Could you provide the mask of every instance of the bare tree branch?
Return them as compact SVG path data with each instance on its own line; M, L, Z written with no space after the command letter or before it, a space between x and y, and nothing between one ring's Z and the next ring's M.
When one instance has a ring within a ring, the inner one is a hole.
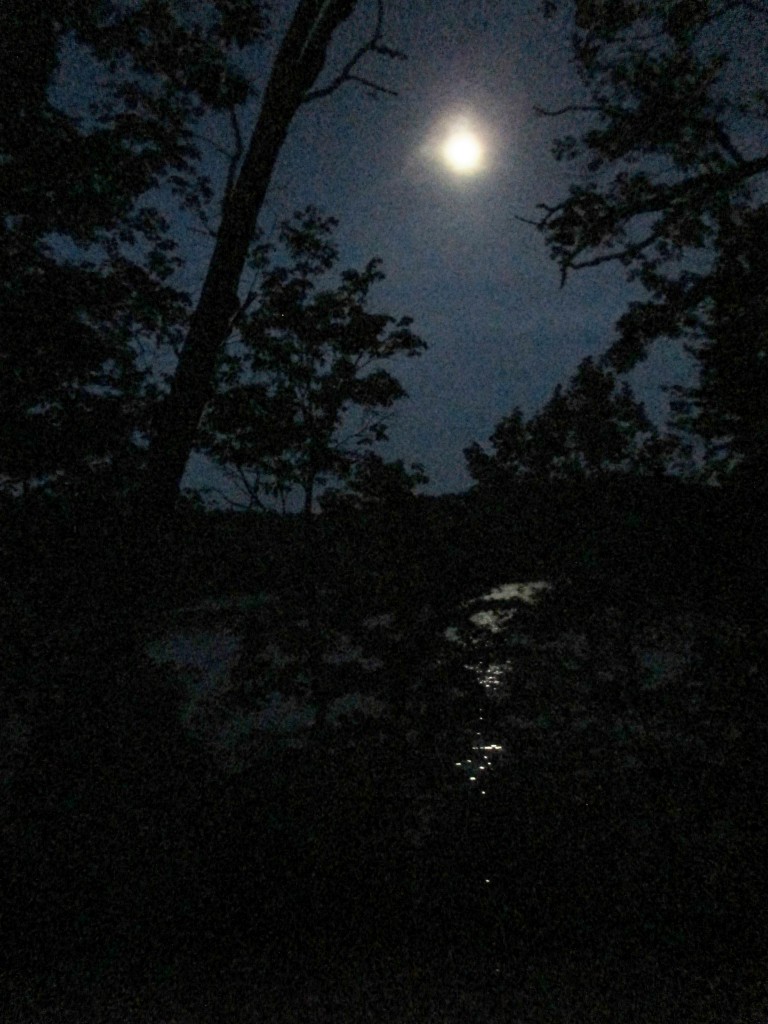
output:
M239 490L243 494L248 498L249 504L246 506L240 505L240 507L244 507L249 509L258 508L263 511L267 509L259 496L259 483L257 478L255 481L250 480L246 474L242 466L238 464L231 464L223 467L226 475L235 485Z
M399 95L397 91L358 75L354 74L350 74L347 79L349 81L354 81L363 84L368 88L376 92L380 92L395 97Z
M745 158L733 143L730 137L722 126L715 127L715 136L725 152L733 159L735 163L741 165L745 163Z
M229 495L228 495L220 489L211 485L208 485L200 489L203 494L217 494L227 502L232 507L243 510L250 510L253 506L253 502L250 498L247 504L241 501L237 501Z
M304 97L302 102L307 103L330 95L347 82L354 81L363 84L372 90L394 96L398 95L397 91L381 85L355 73L354 69L367 54L372 53L396 59L405 60L406 54L385 45L382 41L384 11L383 0L377 0L376 23L372 37L355 51L337 75L327 85L307 92Z
M232 151L226 147L217 142L208 135L201 132L191 131L190 133L191 137L203 142L213 150L228 159L232 159Z
M251 507L255 506L263 510L265 507L258 495L259 486L258 479L255 481L250 481L241 465L236 465L235 467L240 484L243 490L248 496Z
M550 117L558 117L566 114L579 112L600 113L605 113L606 110L604 106L597 104L569 104L560 108L552 109L545 108L538 106L534 106L534 113L539 116Z
M623 262L631 260L658 240L658 234L654 232L641 241L627 246L615 252L605 253L588 260L581 261L573 260L568 263L567 269L576 270L601 265L605 263L618 261ZM565 283L566 269L564 268L561 275L561 285Z
M206 225L202 228L192 226L189 230L193 233L199 234L214 239L216 238L216 231L209 227L207 219L200 215L201 222Z

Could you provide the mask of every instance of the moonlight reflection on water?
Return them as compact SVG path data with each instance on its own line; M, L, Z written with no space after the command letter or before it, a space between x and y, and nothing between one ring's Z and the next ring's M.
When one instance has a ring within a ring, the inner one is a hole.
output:
M516 613L518 604L533 604L551 585L545 581L528 581L500 585L471 603L471 607L493 603L493 607L482 607L469 616L469 621L475 626L493 633L498 633L510 624ZM474 784L481 780L480 772L487 772L504 753L503 744L488 739L484 734L482 709L479 708L474 743L472 747L473 757L454 763L467 773L469 781ZM481 683L489 697L500 690L505 681L506 666L493 664L479 669ZM457 630L449 630L447 635L454 640L458 639ZM481 796L487 792L481 789Z
M208 712L202 715L203 727L212 732L208 739L224 758L235 757L235 749L256 750L270 738L278 737L293 745L299 744L314 720L315 712L310 703L279 693L265 694L266 701L249 714L226 714L226 695L231 688L231 672L240 655L242 643L238 630L227 623L232 611L245 603L250 607L255 598L241 596L217 600L175 611L169 624L148 646L148 651L155 661L174 664L186 682L187 696L182 716L187 726L192 727L200 708ZM550 585L543 581L508 583L498 587L466 604L467 619L473 627L496 634L509 625L519 605L532 603ZM483 711L478 709L470 757L454 764L465 771L473 785L482 779L504 753L502 743L486 735ZM333 716L356 709L374 717L381 713L382 706L360 693L348 693L334 701ZM505 665L474 666L468 653L469 665L476 671L487 694L491 696L504 686L507 673ZM343 665L358 663L362 669L370 667L351 643L327 663ZM452 641L461 642L459 629L447 629L446 636ZM385 629L387 622L378 622Z

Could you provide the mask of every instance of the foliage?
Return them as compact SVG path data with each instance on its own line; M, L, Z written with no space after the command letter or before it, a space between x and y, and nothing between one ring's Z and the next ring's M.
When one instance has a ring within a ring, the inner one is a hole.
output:
M253 65L269 27L269 5L252 0L206 0L192 8L181 0L152 0L55 4L11 1L2 7L2 125L0 264L7 286L0 296L2 395L6 413L0 444L0 479L26 487L121 464L117 477L123 482L146 460L154 471L144 476L145 492L163 476L166 499L178 486L212 382L216 351L228 333L246 253L279 150L298 107L357 79L356 66L366 56L402 57L383 43L381 5L373 34L332 81L313 92L335 30L355 9L355 0L299 1L280 48L249 147L240 122L254 96ZM178 225L183 224L218 240L196 313L181 284ZM226 160L219 189L209 176L211 146ZM201 360L201 336L209 340L208 369L188 374L187 363ZM210 135L233 136L231 148L213 143ZM175 401L194 379L195 395ZM213 278L221 289L212 299ZM164 376L178 358L175 373Z
M29 1020L152 1019L154 991L176 991L168 1020L268 1014L273 1019L405 1018L393 980L424 989L423 1007L449 1020L475 1012L467 962L477 962L478 1019L734 1019L738 986L765 975L750 963L765 946L765 637L764 539L752 507L721 510L740 564L722 554L722 537L694 514L705 493L670 493L667 516L651 517L669 480L640 480L645 507L633 497L629 469L648 474L664 468L641 408L607 371L590 363L529 423L516 410L476 477L555 481L532 523L542 549L553 548L547 504L555 491L569 509L570 583L519 624L531 645L505 634L474 654L489 663L507 663L510 756L481 800L448 774L478 699L476 676L445 637L479 548L486 547L484 573L504 571L490 535L469 532L462 502L423 501L410 493L419 474L332 433L344 401L370 411L367 430L400 394L398 384L376 375L375 360L422 347L404 324L366 312L365 299L381 273L375 262L321 290L335 253L319 217L311 230L287 229L293 264L261 263L261 304L237 312L238 336L221 364L226 386L258 400L256 420L227 412L287 480L341 472L348 492L304 534L285 518L259 517L262 532L240 545L250 523L226 523L232 584L243 584L243 562L272 599L253 602L239 679L252 708L270 680L307 689L322 713L306 750L284 749L236 779L221 780L180 729L175 682L137 653L136 604L115 601L114 579L138 553L104 543L111 507L93 487L88 499L0 495L5 543L3 594L4 703L28 729L6 753L2 818L3 917L14 935L11 985ZM170 184L184 208L217 219L202 179L192 134L207 111L229 115L247 93L238 47L258 41L263 7L246 0L59 5L6 3L0 44L14 51L30 38L23 62L0 61L16 77L0 95L3 119L1 268L15 287L3 289L3 475L24 485L57 472L72 480L102 458L140 459L158 383L145 375L138 344L175 348L188 315L165 225L150 201L154 189ZM751 462L762 457L762 415L746 385L762 380L761 212L734 207L716 226L722 255L707 284L697 425ZM105 106L78 121L51 97L56 54L74 41L112 78ZM704 602L712 600L678 674L657 686L640 647L654 633L681 642ZM327 705L342 692L366 684L395 708L379 721L331 720ZM189 508L196 532L182 533L190 579L221 559L203 510ZM638 17L637 4L581 4L602 18L599 37L611 41ZM311 61L322 66L328 38L317 25L355 7L333 1L298 4L323 42ZM114 976L135 1001L128 1012L108 1014L98 999ZM703 5L665 4L684 28ZM319 443L330 459L302 463L302 444ZM367 669L338 655L345 641L370 659ZM268 658L278 641L295 661L286 667ZM298 454L285 468L276 461L288 439ZM675 125L703 109L692 103L674 111ZM610 516L592 499L599 490L611 491ZM223 302L215 313L226 328L236 308ZM79 987L82 1010L60 1005ZM337 1005L337 981L346 983L349 1005ZM736 337L746 361L734 377ZM374 359L360 380L354 358ZM585 642L563 643L564 624ZM721 588L703 595L707 571Z
M694 349L700 368L700 379L696 387L676 389L679 423L705 439L709 449L708 468L710 473L726 479L735 469L740 477L746 475L765 481L768 470L768 425L765 396L768 385L768 349L766 345L768 326L768 267L766 263L764 242L768 209L763 208L733 216L712 273L712 296L703 327L703 336Z
M219 114L229 120L250 93L244 70L262 33L264 5L245 0L215 0L193 6L176 0L58 4L4 4L0 43L21 60L0 61L11 85L3 91L1 262L3 272L0 398L5 402L0 474L32 493L2 502L4 532L13 549L3 596L3 640L10 672L3 695L27 731L10 752L2 814L2 868L11 881L2 912L15 934L11 985L33 1019L108 1019L103 993L116 978L134 998L136 1019L152 1019L140 1000L157 980L178 976L182 1000L211 1005L210 986L243 953L261 966L279 949L287 975L310 964L312 949L337 956L338 915L350 926L342 954L377 939L391 947L406 926L418 880L416 845L425 838L442 852L462 805L435 767L446 759L423 755L407 732L430 738L449 667L426 664L441 635L433 619L405 628L410 609L400 590L402 631L379 641L394 672L378 682L396 691L402 715L380 743L355 720L340 730L343 749L318 744L302 762L291 752L270 767L270 786L254 774L237 787L221 785L179 726L179 687L141 653L147 621L161 608L158 592L122 586L141 558L158 567L158 544L142 519L127 540L113 523L117 508L96 470L104 462L124 495L157 432L157 405L169 382L148 369L159 351L164 370L189 346L190 303L180 287L174 229L197 218L206 232L226 236L221 208L228 208L238 244L252 242L234 197L252 194L236 172L247 160L236 116L227 183L217 198L202 171L198 134ZM338 350L334 378L322 391L315 437L343 410L334 386L372 416L356 426L373 441L386 434L381 414L403 393L400 386L375 360L423 348L404 322L367 312L364 301L381 274L375 260L327 293L311 287L313 260L323 261L322 243L300 264L269 268L272 292L252 315L241 312L239 344L254 340L254 366L271 380L255 344L258 337L275 364L291 338L278 313L296 314L311 363L325 329ZM334 30L355 8L353 0L299 0L255 145L269 138L274 159L297 107L308 98ZM385 466L355 442L354 480L362 499L407 492L418 473ZM230 330L243 264L210 263L227 287L212 302L219 329ZM325 623L340 626L341 600L325 620L315 616L305 637L318 641ZM316 586L320 574L297 558L292 583ZM300 595L287 626L316 611L310 596ZM70 51L82 63L84 78L67 90ZM355 604L360 631L368 596L360 586L345 607ZM331 662L323 679L326 700L341 682ZM260 186L265 191L274 165L259 151ZM446 712L438 735L453 738L459 726ZM365 52L390 56L377 31ZM325 95L352 74L354 59L324 91ZM281 369L286 381L300 380L289 358ZM278 132L265 131L277 109L284 116ZM332 635L307 666L316 672ZM207 397L213 377L193 374Z
M588 357L581 362L565 391L559 384L543 408L526 422L521 409L516 408L498 424L490 438L492 453L488 453L476 442L465 450L469 472L478 483L488 486L527 480L565 480L592 479L614 473L662 474L667 467L673 446L672 441L661 437L648 418L642 405L634 399L629 385L625 382L619 385L614 374Z
M233 150L227 154L228 166L213 250L168 393L154 419L140 504L147 523L166 520L173 510L189 456L194 447L201 418L213 394L218 359L242 311L240 297L241 280L276 163L297 112L303 104L327 97L349 81L364 82L374 93L381 87L356 73L357 66L369 54L400 60L403 55L382 43L383 1L377 2L375 27L369 41L358 47L330 83L318 85L336 31L354 13L358 0L299 0L286 28L264 87L262 100L247 143L244 139L236 109L229 110L234 142Z
M344 480L352 475L368 447L387 438L386 410L406 394L397 380L381 363L402 355L415 356L427 346L410 329L411 320L368 311L369 290L384 277L378 260L372 260L361 270L345 270L335 289L318 287L335 267L339 256L331 236L337 222L309 208L282 226L280 236L290 262L274 264L271 248L263 245L255 255L261 278L251 295L255 308L239 322L239 338L227 348L219 363L219 390L209 404L203 426L203 449L232 470L254 504L261 505L266 494L286 500L296 488L302 493L304 511L311 513L317 489L330 480Z
M585 127L556 144L556 157L576 162L583 176L562 202L543 206L539 225L564 278L574 269L612 262L625 267L629 279L641 282L649 298L632 302L618 323L618 336L608 354L614 366L623 371L643 359L655 338L689 338L699 343L712 327L713 307L721 305L723 265L732 261L740 224L762 216L760 195L768 160L763 140L768 92L743 69L762 62L767 38L768 14L763 4L745 0L722 4L714 0L649 0L609 3L592 0L554 1L545 6L572 12L574 59L589 100L547 113L585 118ZM736 345L717 343L717 359L729 362L718 371L720 385L733 373L753 396L746 401L758 402L761 384L742 375ZM712 385L713 351L704 349L702 401ZM749 316L753 296L742 295L745 316Z
M4 412L0 443L0 472L9 484L28 485L63 476L67 480L119 459L131 461L137 442L146 437L160 382L151 371L148 353L169 355L179 345L190 302L173 277L180 264L168 217L157 204L157 190L166 188L183 208L204 212L211 188L200 172L194 131L203 114L244 101L249 90L236 61L237 51L260 40L266 25L260 4L213 0L197 7L198 17L190 17L188 5L165 0L135 4L71 3L56 11L51 3L4 3L2 12L3 82L0 121L2 126L0 264L5 285L1 293L0 391ZM85 72L76 83L61 83L75 60Z
M327 489L320 498L320 505L324 512L357 511L368 508L392 512L410 503L414 496L414 489L429 482L421 464L412 463L408 469L400 459L389 462L373 451L368 451L352 465L349 477L343 489Z

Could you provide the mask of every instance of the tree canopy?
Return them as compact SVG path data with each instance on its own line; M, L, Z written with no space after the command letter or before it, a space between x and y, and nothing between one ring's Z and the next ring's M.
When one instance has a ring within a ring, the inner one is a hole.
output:
M676 387L678 423L703 438L707 446L707 473L723 481L734 473L768 480L768 415L765 397L768 386L768 266L765 253L765 231L768 224L768 208L762 207L734 219L728 234L724 236L712 274L711 300L703 325L703 337L693 348L700 367L699 381L694 387Z
M263 246L253 255L261 277L252 292L253 308L239 320L238 335L221 356L217 391L207 408L202 434L204 449L223 465L257 508L269 496L285 500L298 488L306 515L310 515L320 486L351 477L370 446L387 438L386 412L406 391L383 363L397 357L418 355L427 345L410 329L411 319L370 312L367 307L371 288L384 277L379 260L371 259L362 270L344 270L336 287L324 287L340 256L331 236L337 223L311 207L282 224L280 236L286 259L276 261L272 246Z
M250 0L206 0L193 8L179 0L56 5L12 2L1 10L3 55L0 263L7 283L1 297L4 421L0 443L0 473L8 484L27 486L122 463L121 475L146 465L140 488L145 509L171 509L214 378L216 360L240 303L240 280L277 156L300 105L328 96L351 80L365 57L402 57L383 42L383 5L377 3L371 35L327 81L321 79L331 38L356 7L356 0L300 0L286 28L255 117L252 67L270 30L270 6ZM201 291L194 302L182 285L178 226L191 220L214 241ZM223 181L212 181L204 157L210 124L231 141ZM73 61L79 67L76 83L70 73Z
M591 479L617 473L659 474L665 472L674 444L670 438L662 438L648 417L642 404L635 399L627 382L619 383L614 373L588 356L582 361L565 389L558 384L542 409L527 420L519 407L502 419L490 437L491 454L475 442L464 451L470 475L481 485L499 485L525 480L562 480Z
M539 226L565 279L573 270L613 262L646 288L649 298L633 302L618 323L618 336L609 352L615 367L625 370L644 357L650 344L659 337L696 337L704 327L713 298L715 254L724 252L733 236L733 225L760 207L761 184L768 169L768 153L763 142L768 94L762 84L743 71L746 64L762 65L768 33L768 8L754 0L737 0L722 5L715 0L657 0L606 2L599 0L549 0L544 7L573 13L573 57L588 99L545 114L581 119L583 126L558 141L554 155L579 167L581 180L571 185L565 200L543 205Z
M74 479L98 465L124 456L147 426L156 384L142 355L146 351L173 351L190 302L171 279L179 261L168 221L149 194L165 185L192 201L199 184L193 172L197 155L189 128L199 102L193 76L171 86L169 64L151 55L175 24L179 51L196 36L170 5L159 5L138 31L141 9L75 2L54 12L54 5L9 3L2 10L3 84L0 106L0 196L0 262L4 286L0 295L0 383L4 412L0 441L0 474L12 486ZM73 105L58 85L65 50L77 53L84 64L107 74L99 98Z

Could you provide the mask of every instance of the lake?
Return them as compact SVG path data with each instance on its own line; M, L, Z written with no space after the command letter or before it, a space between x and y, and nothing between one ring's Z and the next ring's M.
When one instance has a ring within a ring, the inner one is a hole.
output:
M261 708L250 712L234 712L228 707L227 695L232 689L232 672L243 649L238 624L240 618L257 608L262 598L252 595L231 595L217 599L209 599L171 613L162 633L147 646L154 661L175 666L187 684L187 698L182 709L182 721L225 762L238 763L237 751L247 747L257 756L274 748L275 740L298 746L316 718L313 705L277 691L265 693ZM509 627L518 604L534 602L549 586L545 581L508 582L466 603L467 624L494 633ZM465 757L455 762L473 784L482 784L484 774L505 751L499 739L487 733L481 708L474 723L475 741ZM334 700L329 711L329 722L355 710L373 718L382 714L386 706L373 696L352 691ZM343 642L328 660L341 666L355 663L363 671L373 666L351 640ZM504 665L477 668L481 684L489 695L503 685ZM461 643L458 627L445 631L450 641ZM377 628L387 628L386 616L380 616L370 623ZM273 660L282 658L277 647L270 652Z

